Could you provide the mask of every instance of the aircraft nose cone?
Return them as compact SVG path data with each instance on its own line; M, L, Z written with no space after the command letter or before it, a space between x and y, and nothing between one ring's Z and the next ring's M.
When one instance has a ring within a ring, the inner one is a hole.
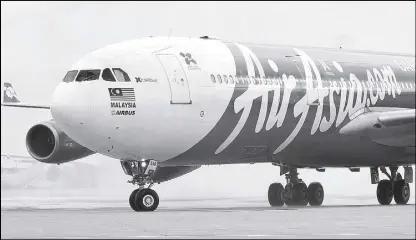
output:
M58 125L63 126L71 126L82 125L86 123L89 110L88 102L84 100L85 97L83 93L82 89L78 89L82 86L74 86L77 84L71 84L61 83L55 90L52 100L51 109L51 113L54 119Z

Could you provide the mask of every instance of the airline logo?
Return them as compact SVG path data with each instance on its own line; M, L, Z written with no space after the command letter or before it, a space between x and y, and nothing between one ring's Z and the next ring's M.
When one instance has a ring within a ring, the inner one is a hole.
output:
M147 78L135 77L137 83L142 82L151 82L156 83L157 81L157 79L149 78Z
M192 62L194 64L197 65L197 62L193 59L191 54L190 53L186 53L180 52L180 57L181 55L184 59L187 65L191 65Z
M14 89L10 83L5 82L4 85L4 94L3 98L5 103L10 102L15 103L20 102L17 97L17 95Z
M188 70L200 70L200 69L197 64L196 60L194 59L190 53L186 53L180 52L179 54L184 60L188 67Z
M135 102L135 95L134 88L108 88L111 101L126 101Z

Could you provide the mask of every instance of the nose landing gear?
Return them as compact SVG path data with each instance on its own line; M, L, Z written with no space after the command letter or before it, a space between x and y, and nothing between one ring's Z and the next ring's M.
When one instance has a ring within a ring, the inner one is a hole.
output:
M157 193L153 190L149 188L144 188L140 189L141 188L134 190L131 194L129 199L129 203L132 209L139 212L142 211L152 211L156 210L159 204L159 198Z
M152 177L157 169L157 161L151 160L121 160L121 164L123 169L126 174L132 176L132 180L127 181L135 185L139 185L139 188L134 190L131 194L129 198L129 203L131 207L134 211L152 211L156 210L159 204L159 197L157 193L153 190L151 188L153 185ZM147 188L145 188L145 184L149 184Z

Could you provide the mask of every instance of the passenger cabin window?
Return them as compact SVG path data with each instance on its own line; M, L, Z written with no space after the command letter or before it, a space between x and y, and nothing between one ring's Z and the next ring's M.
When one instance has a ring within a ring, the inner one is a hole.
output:
M257 81L257 78L256 80L254 76L251 76L251 82L255 85L261 84L261 83Z
M211 79L213 83L216 83L216 80L214 75L212 73L211 75Z
M221 84L222 83L222 79L220 75L218 73L217 78L219 83Z
M113 71L116 77L119 82L130 82L130 79L127 73L121 69L119 68L113 68Z
M78 72L78 70L70 70L72 71L68 71L63 80L63 82L70 82L74 81L75 78Z
M242 78L244 82L244 83L249 84L251 84L250 80L247 76L243 76Z
M237 76L236 79L236 83L238 83L242 84L243 82L243 81L241 76Z
M246 84L247 82L245 77L244 76L240 76L240 79L242 84Z
M234 80L232 75L229 75L229 80L231 84L234 84Z
M228 79L226 75L223 75L223 77L225 84L228 84Z
M103 80L108 81L110 81L115 82L116 80L111 71L109 68L107 68L103 70L102 75Z
M78 75L76 79L77 82L90 81L98 80L100 75L101 71L100 69L96 69L92 70L81 70Z

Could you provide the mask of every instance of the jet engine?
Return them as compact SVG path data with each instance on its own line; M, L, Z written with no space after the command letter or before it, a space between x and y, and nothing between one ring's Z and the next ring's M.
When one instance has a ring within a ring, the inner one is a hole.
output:
M57 128L53 120L45 122L37 124L30 128L26 136L26 146L29 153L32 157L41 162L45 163L58 164L72 161L86 157L95 153L94 152L82 146L67 136L64 132Z

